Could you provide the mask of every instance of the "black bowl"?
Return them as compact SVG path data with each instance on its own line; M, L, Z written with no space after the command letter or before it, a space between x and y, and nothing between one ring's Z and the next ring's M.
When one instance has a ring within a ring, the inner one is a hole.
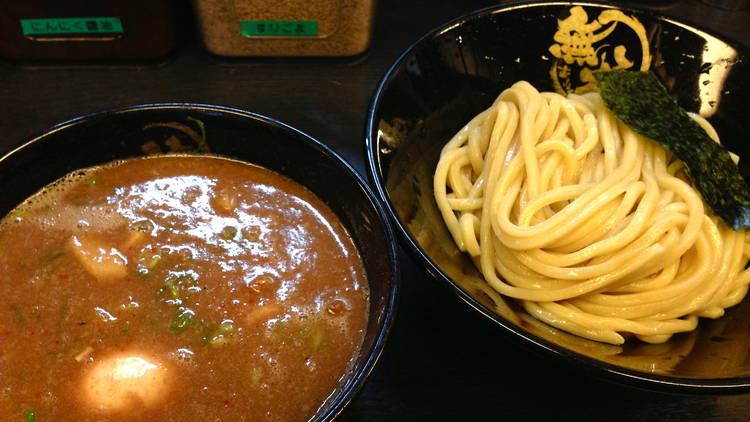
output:
M536 321L511 300L490 297L477 286L485 282L469 258L455 247L434 201L432 179L442 146L472 117L488 107L500 92L519 80L528 80L541 91L572 92L585 85L580 72L587 66L596 70L605 66L654 71L684 108L704 115L717 129L725 145L745 160L750 158L750 143L744 142L750 129L750 114L744 102L750 99L750 48L724 41L690 25L664 18L650 12L620 8L611 4L580 2L537 2L497 6L477 11L440 26L411 45L383 76L370 105L366 131L369 174L394 221L404 243L434 277L472 307L524 344L600 375L654 389L696 392L750 392L750 298L730 309L722 319L702 321L697 331L674 336L667 344L653 345L628 342L623 346L611 346L573 336ZM557 30L563 38L573 30L586 33L577 48L554 39ZM568 24L577 19L589 29ZM617 49L626 54L618 58Z
M311 420L318 421L334 419L352 399L372 370L381 353L394 319L398 288L395 240L386 215L376 197L356 172L337 154L315 139L283 123L249 112L223 107L193 104L154 104L131 107L84 116L55 126L0 159L0 215L4 215L31 194L69 172L119 159L141 156L145 154L186 150L207 150L214 154L257 164L285 175L304 185L329 205L343 223L359 250L368 278L370 293L369 321L363 343L350 371ZM205 126L205 146L201 141L198 120ZM174 136L180 143L165 141Z

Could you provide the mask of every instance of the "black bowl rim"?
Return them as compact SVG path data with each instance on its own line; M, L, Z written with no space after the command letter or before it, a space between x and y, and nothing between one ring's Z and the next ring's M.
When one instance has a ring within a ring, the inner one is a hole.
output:
M368 176L387 211L402 243L406 245L412 257L416 257L429 274L450 290L469 306L495 323L506 333L521 339L521 344L532 349L542 351L545 355L565 361L581 369L603 377L609 380L651 390L675 393L708 394L738 394L750 391L750 376L722 378L691 378L652 374L608 363L582 354L544 339L529 332L488 309L453 282L426 254L399 219L385 186L376 145L377 134L376 117L384 91L390 86L393 77L413 51L427 40L437 38L448 30L484 16L515 10L545 6L572 6L577 5L626 10L657 19L694 31L701 32L734 46L745 46L741 43L717 35L694 24L664 16L656 12L623 5L616 2L576 1L538 1L530 0L501 5L490 6L472 11L444 23L432 29L410 44L389 67L378 82L368 108L365 131L365 151Z
M392 273L384 317L372 347L367 353L367 357L361 369L353 377L337 400L330 402L326 411L311 420L328 421L336 419L350 403L361 389L374 369L384 349L388 337L393 326L397 310L400 287L400 278L396 238L388 216L381 202L365 180L343 157L322 142L302 131L278 120L257 113L230 107L197 103L166 102L135 105L95 112L70 119L52 126L0 157L0 164L19 151L71 127L87 124L91 121L105 120L122 114L168 110L190 110L228 115L255 120L280 129L308 143L331 161L337 164L366 195L369 203L381 220L389 254L390 268Z

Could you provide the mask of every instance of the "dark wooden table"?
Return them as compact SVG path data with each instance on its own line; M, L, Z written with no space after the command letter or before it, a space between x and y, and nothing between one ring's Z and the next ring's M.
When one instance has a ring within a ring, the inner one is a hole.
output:
M123 106L155 102L197 102L235 107L257 112L291 124L330 145L364 175L364 127L366 110L372 93L380 77L405 47L426 31L450 19L494 2L475 0L382 0L378 6L373 45L367 54L351 59L256 59L227 63L211 58L201 48L191 22L185 22L179 48L167 62L151 67L100 67L88 66L24 68L0 65L0 155L52 125L80 115ZM365 387L341 416L340 421L420 420L500 420L745 421L750 420L750 395L710 396L667 395L614 384L562 366L559 362L523 349L424 273L408 255L402 254L402 292L396 324L381 360ZM696 1L641 1L636 3L691 21L750 45L750 10L728 13Z

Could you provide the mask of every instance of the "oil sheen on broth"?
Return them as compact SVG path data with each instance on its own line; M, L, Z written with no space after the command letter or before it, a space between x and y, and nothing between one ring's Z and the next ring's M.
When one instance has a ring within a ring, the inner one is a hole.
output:
M202 156L166 156L132 160L76 173L42 191L7 216L0 229L0 415L9 420L64 421L109 420L307 420L337 386L361 344L367 320L368 292L362 263L353 243L333 213L313 194L295 182L266 169L221 158Z

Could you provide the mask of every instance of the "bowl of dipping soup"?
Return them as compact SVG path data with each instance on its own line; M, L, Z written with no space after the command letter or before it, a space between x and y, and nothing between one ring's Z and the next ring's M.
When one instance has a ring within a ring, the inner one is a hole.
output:
M33 420L331 420L338 415L365 381L380 355L393 320L398 286L394 241L383 210L355 171L328 147L292 127L250 112L214 106L187 104L158 104L132 107L89 115L57 125L0 158L0 184L4 192L0 211L5 217L0 228L2 312L0 322L3 345L0 413L10 418Z

